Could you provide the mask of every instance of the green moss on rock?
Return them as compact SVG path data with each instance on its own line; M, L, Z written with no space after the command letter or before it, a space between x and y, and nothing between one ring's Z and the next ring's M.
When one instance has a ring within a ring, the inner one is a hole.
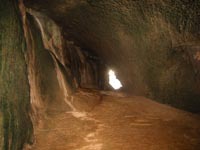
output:
M17 1L13 0L2 0L0 8L0 23L1 29L0 36L1 68L1 84L0 82L1 87L0 92L1 90L0 100L1 98L1 108L3 115L3 129L4 139L3 150L19 150L23 149L24 144L31 142L32 129L32 125L29 114L30 110L30 100L28 78L25 57L25 41L22 27L22 23L20 19L20 15L18 7Z

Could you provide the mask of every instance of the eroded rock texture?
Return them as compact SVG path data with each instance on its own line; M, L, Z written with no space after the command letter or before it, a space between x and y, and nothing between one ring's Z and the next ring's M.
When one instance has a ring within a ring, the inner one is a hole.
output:
M199 38L199 27L198 25L200 20L199 15L199 1L188 1L180 0L176 1L166 0L159 1L149 0L134 1L130 0L118 0L120 1L108 0L99 1L97 0L91 1L87 0L75 1L62 0L58 1L45 0L41 2L36 0L25 0L26 6L47 15L55 21L62 29L65 39L69 39L74 41L78 45L84 49L94 53L100 57L104 65L115 69L124 86L125 90L138 95L148 95L161 102L167 103L178 107L193 111L198 111L200 106L199 99Z
M169 104L179 108L195 112L200 112L200 31L199 27L200 19L200 0L117 0L24 0L24 5L22 1L8 0L1 0L0 9L0 84L1 88L0 93L1 110L0 119L3 118L3 130L0 134L4 134L2 139L0 135L0 143L5 149L20 150L25 144L30 144L34 141L33 136L33 126L42 125L41 121L45 115L59 110L60 112L68 110L91 110L102 98L96 90L109 89L106 76L109 68L115 70L118 77L121 81L123 85L122 91L135 95L140 95L147 96L160 102ZM88 99L78 88L88 88L97 93L95 96L91 94Z
M57 110L64 111L67 107L69 111L70 110L76 110L73 97L74 93L81 87L86 88L100 89L98 63L91 61L87 59L87 54L78 47L71 42L63 39L60 29L52 20L45 16L30 9L24 22L26 39L29 47L27 52L28 64L29 77L31 96L31 102L33 109L33 120L37 120L46 112L53 110Z
M0 94L1 110L3 114L3 125L4 133L3 131L4 143L0 145L2 149L9 150L7 149L17 150L22 149L25 143L31 143L32 141L31 136L32 138L32 123L30 117L30 96L28 80L27 67L26 60L25 62L26 45L24 37L21 18L20 13L17 2L14 0L2 0L1 3L5 4L0 6L0 27L1 25L0 32L0 44L1 60L0 87L1 85Z
M40 125L42 119L47 113L59 110L60 112L68 110L76 110L77 108L90 109L98 102L98 99L84 102L74 98L72 96L78 87L91 88L96 89L100 88L99 78L98 63L99 60L89 59L90 55L86 52L84 52L70 41L64 40L59 27L50 19L46 16L32 10L26 12L26 9L23 4L13 0L3 1L5 5L1 5L1 44L1 75L1 110L3 113L3 131L0 136L1 146L5 150L9 149L16 150L22 149L26 144L30 144L35 140L31 138L33 134L32 125Z

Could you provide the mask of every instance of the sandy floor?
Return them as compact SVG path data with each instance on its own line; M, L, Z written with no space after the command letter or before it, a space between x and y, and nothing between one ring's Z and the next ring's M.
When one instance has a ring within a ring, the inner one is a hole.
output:
M128 97L104 96L102 102L90 112L63 112L61 113L53 112L47 115L41 126L36 130L36 142L32 149L35 150L200 150L200 117L196 115L172 108L155 102L142 97Z

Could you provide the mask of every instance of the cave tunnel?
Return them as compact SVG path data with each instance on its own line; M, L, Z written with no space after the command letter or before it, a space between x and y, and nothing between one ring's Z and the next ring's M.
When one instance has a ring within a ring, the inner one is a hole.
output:
M0 149L5 150L199 150L200 144L200 27L200 0L194 0L60 0L0 0Z

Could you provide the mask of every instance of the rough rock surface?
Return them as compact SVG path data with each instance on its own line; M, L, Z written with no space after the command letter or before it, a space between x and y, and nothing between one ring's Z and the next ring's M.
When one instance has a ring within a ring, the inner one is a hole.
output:
M37 0L25 0L26 7L31 8L45 14L56 22L62 28L62 32L65 38L72 40L83 49L94 53L100 57L103 64L109 68L113 68L117 73L124 86L124 90L139 95L146 95L161 102L166 103L181 108L192 111L199 111L200 101L200 80L199 60L198 58L200 41L199 40L199 25L200 20L199 16L200 12L199 10L200 4L198 0L192 1L178 0L174 1L170 0L121 0L117 1L113 0L92 1L88 0L62 0L58 1L46 0L41 1Z
M2 121L3 125L3 138L4 142L0 147L6 150L12 149L13 150L17 150L22 149L25 143L32 144L32 129L33 131L32 123L30 117L30 95L28 79L27 68L27 63L25 58L26 48L26 44L23 32L23 28L22 23L21 16L17 1L13 0L1 0L0 11L0 57L1 55L0 62L0 110L2 113L3 117Z
M36 148L63 149L55 144L54 140L64 147L77 148L81 150L96 149L116 149L120 147L127 149L141 148L156 149L197 149L199 145L199 117L194 115L152 102L141 97L129 98L120 98L120 100L113 100L116 95L123 97L121 93L109 92L110 96L102 102L102 95L108 94L107 71L113 69L123 85L122 91L130 94L148 96L154 100L193 112L200 112L200 30L199 26L200 20L200 0L87 0L24 0L24 5L22 0L1 0L0 9L0 124L0 148L7 150L15 150L28 149L31 144L35 143ZM89 114L84 111L90 111L101 102L103 103ZM51 142L45 141L46 135ZM133 137L136 143L131 145ZM84 91L79 88L86 88ZM112 127L107 129L108 125Z

